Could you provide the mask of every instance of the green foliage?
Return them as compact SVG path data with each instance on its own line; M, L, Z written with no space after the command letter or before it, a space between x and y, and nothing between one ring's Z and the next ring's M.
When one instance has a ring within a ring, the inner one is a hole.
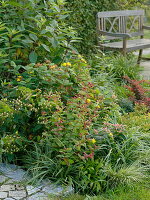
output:
M144 105L142 106L136 105L135 110L135 112L128 113L123 116L122 117L122 121L126 126L127 124L128 128L136 127L136 129L144 133L148 132L150 129L150 115L148 112L147 114L147 109Z
M123 75L127 75L133 78L137 76L137 71L133 70L132 61L121 57L102 56L98 54L90 60L91 68L83 57L77 53L71 44L76 41L75 33L73 29L67 26L65 20L69 13L64 6L70 6L62 0L49 0L45 1L35 0L11 0L7 1L3 0L0 5L0 17L2 21L0 25L0 59L0 144L1 160L22 164L32 173L33 177L32 181L42 180L47 178L58 183L72 184L77 192L84 193L99 194L99 193L116 187L119 185L133 185L137 182L142 182L147 175L146 173L149 169L149 127L145 128L137 129L137 122L131 124L126 118L134 120L137 111L131 114L122 116L123 112L118 104L119 100L127 97L127 91L121 85ZM94 15L98 9L105 10L110 3L109 0L104 2L94 1L69 2L73 10L76 3L78 11L86 7L86 13L82 12L78 19L76 16L77 12L70 16L70 23L74 17L81 22L78 24L80 33L85 34L83 39L90 36L92 30ZM148 120L149 114L144 109L139 113L142 117L143 121ZM109 9L118 8L118 2L112 1ZM81 30L82 14L87 21ZM89 23L89 36L84 30ZM119 82L115 90L113 88L116 80ZM90 39L86 47L90 47L91 43ZM143 136L139 135L139 131L143 131ZM86 49L84 45L82 50Z
M109 64L106 69L107 72L115 79L120 82L122 82L123 78L123 76L127 76L131 78L132 79L137 79L139 77L139 73L140 69L138 65L137 66L136 61L134 57L130 58L125 57L121 55L117 56L116 56L110 60L109 59Z
M148 145L143 144L142 140L137 138L133 136L127 136L123 130L121 125L109 124L110 128L104 126L103 131L96 132L94 136L94 134L92 134L96 140L90 139L90 135L84 136L76 134L77 135L71 134L70 140L66 140L68 135L58 135L55 137L51 135L40 141L39 145L35 145L32 152L30 150L24 162L26 163L29 170L33 175L33 179L30 180L35 182L38 177L39 181L46 177L48 177L52 180L63 183L69 182L74 185L75 190L84 193L97 194L111 188L114 188L119 185L133 185L137 182L142 182L145 177L146 177L145 172L148 166L147 158L139 159L141 157L148 147Z
M64 1L39 1L25 1L21 1L11 0L7 1L3 0L5 1L1 1L0 11L0 15L2 22L0 26L1 42L0 40L1 50L1 62L4 66L5 63L5 70L11 67L7 64L12 61L18 64L32 63L36 63L38 61L43 61L46 59L50 59L56 63L60 62L63 58L63 55L67 53L69 49L72 49L71 44L75 38L75 33L72 28L67 26L67 25L64 21L67 16L68 12L63 8Z

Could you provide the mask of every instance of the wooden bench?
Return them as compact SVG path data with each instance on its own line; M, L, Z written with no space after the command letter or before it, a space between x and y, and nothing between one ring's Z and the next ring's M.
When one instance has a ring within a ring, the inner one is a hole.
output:
M125 55L129 52L136 50L139 50L138 63L139 64L142 57L142 50L146 48L150 48L150 39L144 39L144 29L150 30L150 26L144 26L143 22L144 18L144 10L124 10L122 11L117 11L99 12L97 15L97 30L99 41L99 45L101 49L119 50L120 51ZM140 35L140 39L136 39L134 38ZM120 40L120 39L123 41L113 41L117 39ZM106 42L101 42L105 39Z

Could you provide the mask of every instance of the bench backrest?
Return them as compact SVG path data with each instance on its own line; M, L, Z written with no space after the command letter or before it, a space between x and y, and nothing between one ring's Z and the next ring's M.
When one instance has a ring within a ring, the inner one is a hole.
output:
M129 33L134 36L139 36L143 35L143 30L142 28L143 24L144 10L123 10L121 11L115 11L99 12L97 15L97 31L102 30L100 31L104 31L116 33ZM108 35L106 39L116 39L116 38L109 36Z

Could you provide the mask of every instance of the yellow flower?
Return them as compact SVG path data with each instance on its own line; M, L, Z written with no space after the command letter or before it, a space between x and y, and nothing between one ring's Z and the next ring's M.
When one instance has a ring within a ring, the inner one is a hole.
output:
M71 66L71 63L69 62L65 63L63 63L62 66L67 67Z
M18 76L16 79L18 82L22 80L22 76Z
M91 100L89 99L86 100L87 103L91 103Z
M93 139L91 139L91 141L93 144L97 142L96 141L93 137Z
M94 98L94 95L92 94L90 94L90 97Z
M113 135L110 131L109 136L112 137L113 137Z
M82 58L81 61L85 63L87 63L86 60Z
M66 67L67 65L67 63L63 63L62 66Z
M99 109L101 107L98 105L95 107Z
M68 67L72 65L70 64L72 63L68 62L66 63Z

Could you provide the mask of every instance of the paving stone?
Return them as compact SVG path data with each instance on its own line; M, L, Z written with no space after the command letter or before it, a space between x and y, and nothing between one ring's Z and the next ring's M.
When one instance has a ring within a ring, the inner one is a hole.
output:
M65 195L72 194L74 191L72 187L71 186L65 187L52 184L51 185L43 187L42 191L48 194L57 195L61 195L59 194Z
M43 192L47 192L46 193L55 195L63 192L63 188L62 187L58 187L57 185L57 187L53 185L49 185L51 186L45 186L42 190Z
M8 194L7 192L0 192L0 198L6 198Z
M36 187L34 187L30 185L29 185L25 187L27 188L26 189L29 196L30 195L34 193L39 192L41 190L42 186Z
M25 190L21 190L19 191L9 191L9 196L15 198L15 199L24 198L26 197L26 191Z
M7 176L15 181L23 181L25 176L25 172L21 169L17 169L16 171L13 171L6 174Z
M19 184L15 184L16 189L19 190L24 190L25 188L25 187Z
M7 200L23 200L21 199L28 200L49 200L48 195L64 195L64 196L68 194L73 193L73 188L71 187L65 187L58 185L54 184L47 179L41 182L41 184L35 187L30 185L26 186L23 186L21 182L24 180L24 176L27 179L31 178L28 176L27 178L26 172L15 165L12 165L0 164L0 171L2 171L3 175L0 175L0 183L2 183L0 186L0 199Z
M27 200L49 200L49 199L44 193L38 192L40 193L37 193L27 198Z
M0 175L0 183L1 183L5 182L8 178L2 175Z
M17 166L12 164L8 164L2 163L0 165L0 171L4 173L4 174L8 172L8 171L12 171L17 169Z
M19 197L15 197L14 200L26 200L26 198Z
M26 175L26 172L15 165L9 164L11 165L3 164L4 163L0 164L0 171L3 173L8 177L14 180L15 181L23 181L26 177L27 179Z
M13 185L3 185L1 186L0 187L0 191L8 191L15 190L15 186Z

